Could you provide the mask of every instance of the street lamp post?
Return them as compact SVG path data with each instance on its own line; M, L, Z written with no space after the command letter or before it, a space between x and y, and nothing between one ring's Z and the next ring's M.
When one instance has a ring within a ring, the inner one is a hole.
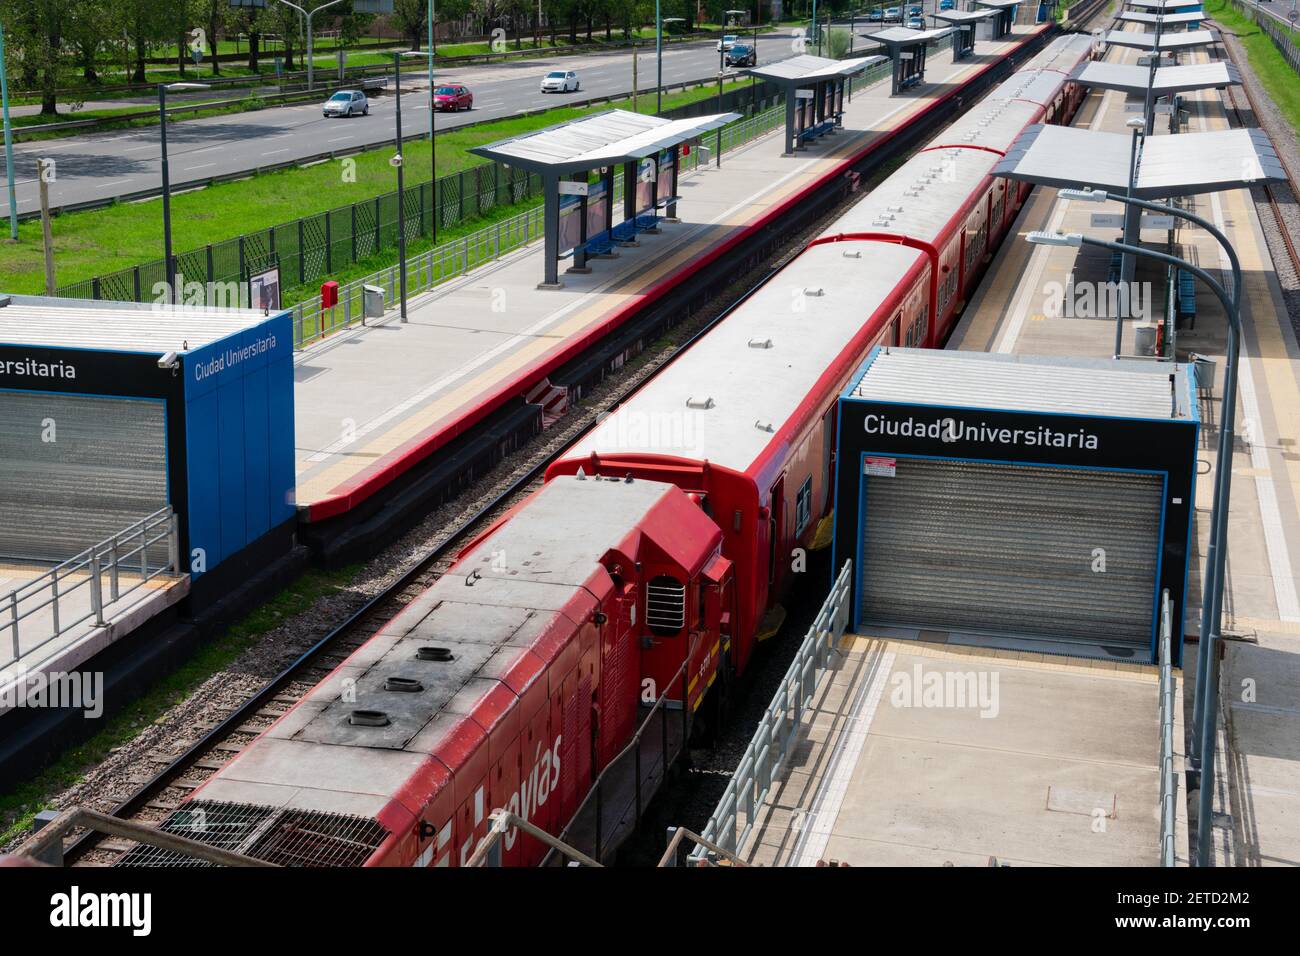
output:
M174 306L178 300L176 282L175 263L172 251L172 243L170 213L170 188L167 134L166 94L170 90L198 90L211 88L206 84L180 82L169 84L158 84L157 88L159 107L163 225L164 233L164 267L169 299Z
M395 88L395 133L396 153L392 161L396 169L397 181L397 231L399 259L398 269L399 277L399 306L401 322L405 323L407 319L406 239L405 234L404 197L404 180L403 175L400 88L400 59L402 55L394 52Z
M1097 202L1110 199L1184 219L1202 228L1220 244L1229 259L1232 276L1232 309L1229 315L1229 335L1217 456L1218 461L1211 513L1211 527L1202 584L1202 602L1199 631L1205 642L1198 657L1196 695L1194 699L1190 755L1194 760L1199 754L1205 696L1211 684L1209 679L1210 639L1217 640L1222 608L1226 554L1227 515L1231 489L1231 457L1234 439L1239 347L1239 320L1242 282L1240 261L1234 248L1224 234L1211 222L1178 207L1108 194L1104 190L1060 190L1061 198Z
M18 222L17 218L15 180L12 146L12 134L10 122L4 47L4 25L0 21L0 109L2 115L9 211L10 237L15 240L18 238Z
M1137 261L1130 255L1122 255L1121 259L1120 278L1126 293L1124 307L1116 317L1114 357L1121 355L1125 313L1131 313L1132 291ZM1132 134L1127 197L1132 200L1136 187L1137 165L1140 141L1145 133L1146 123L1145 118L1134 117L1126 122ZM1138 244L1140 219L1138 208L1130 204L1124 214L1122 235L1125 244Z
M436 242L437 230L437 216L438 210L436 182L437 178L436 165L436 108L433 57L431 51L428 56L429 110L429 132L431 155L430 232L432 239ZM424 57L417 51L405 51L400 55L408 57ZM433 2L429 2L429 15L430 25L433 21ZM432 50L432 26L430 32L430 50Z
M656 0L655 7L656 31L656 116L663 112L661 103L662 95L662 22L660 4L660 0Z
M288 0L278 0L282 3L298 12L301 18L305 21L306 29L307 59L307 87L310 92L314 87L313 36L312 20L315 14L342 2L342 0L331 0L309 11Z
M1075 234L1032 232L1027 239L1038 244L1079 246L1086 244L1147 257L1187 271L1207 285L1223 305L1229 328L1228 354L1217 466L1219 470L1212 516L1212 536L1216 527L1225 527L1229 503L1231 463L1225 456L1231 454L1240 327L1239 300L1239 268L1235 252L1216 228L1215 237L1225 247L1233 264L1235 289L1232 296L1205 270L1177 257L1151 249ZM1198 671L1197 702L1201 704L1200 727L1193 726L1193 738L1199 737L1200 769L1197 846L1199 867L1209 865L1212 824L1216 724L1218 699L1213 659L1218 651L1218 620L1210 620L1207 632L1203 617L1201 641L1198 651ZM1217 606L1221 612L1222 574L1214 579L1207 593L1211 612ZM1207 555L1207 576L1211 565L1222 566L1223 542L1220 538L1215 556ZM1212 228L1203 220L1188 216L1204 227ZM1148 204L1171 213L1171 207ZM1203 594L1203 613L1206 598Z

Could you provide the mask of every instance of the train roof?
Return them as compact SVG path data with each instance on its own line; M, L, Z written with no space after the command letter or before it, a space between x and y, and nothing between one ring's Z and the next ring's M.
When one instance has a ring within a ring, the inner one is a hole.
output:
M746 472L752 467L783 425L792 417L842 351L898 289L901 278L925 258L919 250L887 242L851 250L839 242L810 246L677 360L670 364L573 448L567 459L597 455L642 454L677 456Z
M917 154L838 220L826 234L880 233L903 236L935 244L975 194L977 187L1001 157L996 153L981 149L944 148L927 150Z
M1044 106L1048 105L1061 91L1068 81L1068 75L1054 70L1021 70L1009 77L989 95L989 99L1013 99L1026 100Z
M974 106L935 139L934 143L946 146L962 146L983 147L1004 153L1021 133L1030 125L1040 120L1042 108L1039 104L1023 100L1001 98L995 100L987 99Z
M1080 62L1090 54L1094 42L1089 34L1070 34L1057 38L1047 45L1026 63L1021 69L1034 70L1053 69L1067 74Z
M555 651L557 637L568 637L587 617L611 582L600 561L610 549L621 545L637 555L642 536L651 537L665 554L689 568L701 548L701 531L721 537L709 520L677 487L656 482L560 477L548 483L493 532L475 544L451 570L401 612L286 715L202 788L199 799L375 817L433 756L451 764L444 751L454 735L464 738L466 724L495 695L520 693L518 673L536 674ZM356 709L383 710L390 722L382 726L358 726L348 719ZM414 679L422 686L417 692L386 690L391 678ZM420 648L443 648L451 659L421 659Z

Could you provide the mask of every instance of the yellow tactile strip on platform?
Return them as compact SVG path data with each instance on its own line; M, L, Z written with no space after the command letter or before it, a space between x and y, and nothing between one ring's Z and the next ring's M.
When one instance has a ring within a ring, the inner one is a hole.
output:
M958 660L969 663L982 661L999 666L1033 670L1075 672L1080 675L1154 683L1158 682L1158 668L1151 665L1118 662L1032 652L924 642L846 633L840 641L839 650L845 653L864 653L875 650L938 660Z

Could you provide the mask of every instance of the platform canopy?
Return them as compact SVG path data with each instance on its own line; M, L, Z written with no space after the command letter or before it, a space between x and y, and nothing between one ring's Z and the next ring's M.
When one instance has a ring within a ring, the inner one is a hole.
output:
M1133 94L1144 94L1150 86L1156 96L1241 84L1241 76L1234 64L1220 60L1211 62L1156 68L1153 81L1149 67L1096 61L1086 62L1074 70L1071 78L1085 86L1100 89L1115 90Z
M863 71L889 59L881 54L846 60L838 60L804 54L776 62L769 65L744 68L740 72L786 87L799 87L850 76Z
M951 27L940 28L918 31L903 27L892 27L873 33L864 33L860 36L891 48L905 48L936 41L953 32Z
M1152 25L1158 24L1163 26L1178 25L1188 25L1201 22L1208 18L1201 11L1170 13L1152 13L1129 11L1123 11L1117 15L1117 19L1124 21Z
M644 158L681 144L741 117L738 113L726 113L674 120L615 109L514 136L481 146L471 147L469 152L530 172L560 174L582 172Z
M1244 187L1263 180L1285 180L1285 171L1266 133L1258 128L1146 137L1138 160L1135 195L1139 198L1158 199ZM1052 125L1033 125L1019 136L993 170L994 176L1060 188L1085 186L1119 193L1128 190L1132 139L1129 135Z
M985 9L983 10L941 10L930 14L933 18L958 26L972 26L977 22L991 18L998 15L998 9Z
M1126 0L1126 6L1142 9L1150 9L1168 12L1172 10L1202 6L1204 0Z
M1182 52L1213 44L1217 40L1210 30L1193 30L1181 33L1164 33L1160 35L1116 30L1110 30L1104 35L1105 42L1112 45L1147 50L1157 49L1162 52Z

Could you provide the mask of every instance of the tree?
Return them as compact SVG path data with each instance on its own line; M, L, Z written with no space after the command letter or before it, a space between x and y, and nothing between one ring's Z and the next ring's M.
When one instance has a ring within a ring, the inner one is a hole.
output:
M403 36L410 39L412 51L420 49L422 39L427 33L428 0L394 0L391 20Z
M39 3L7 0L3 10L3 19L6 26L6 37L14 52L14 58L21 63L20 72L24 85L37 87L41 93L41 115L57 114L57 91L61 81L76 64L75 48L66 40L73 27L76 0L43 0Z

